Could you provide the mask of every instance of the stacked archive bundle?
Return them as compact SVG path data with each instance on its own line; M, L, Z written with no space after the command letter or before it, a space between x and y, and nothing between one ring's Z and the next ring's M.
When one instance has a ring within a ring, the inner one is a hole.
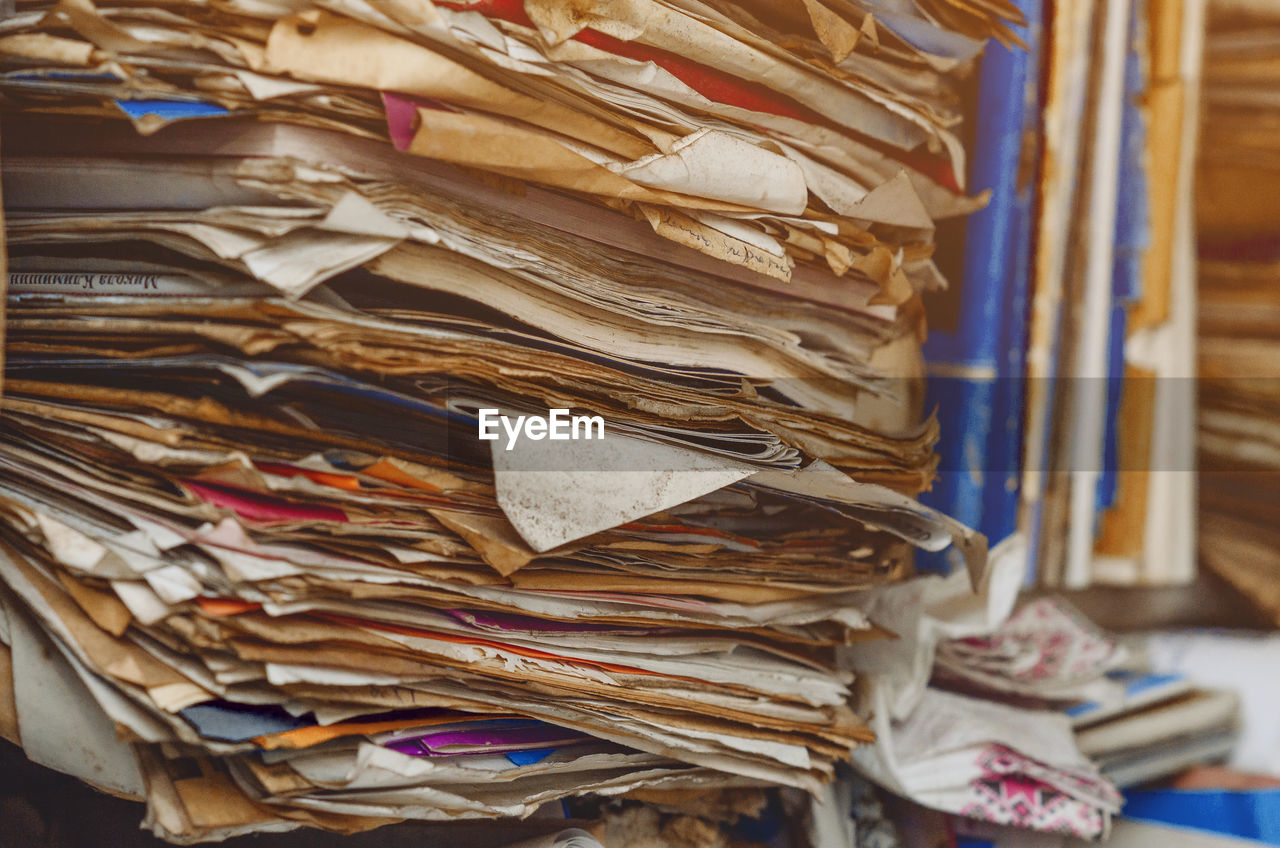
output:
M1200 553L1204 563L1248 596L1265 613L1280 622L1280 538L1274 521L1280 498L1280 372L1276 365L1280 334L1280 231L1275 189L1280 183L1280 127L1273 107L1280 88L1275 59L1280 55L1280 14L1264 3L1212 2L1205 60L1205 103L1197 198L1199 225L1199 369Z
M1190 768L1226 759L1243 739L1245 721L1240 698L1232 690L1198 685L1136 642L1111 638L1059 598L1044 596L1022 602L998 588L1009 560L1001 549L994 549L986 598L976 599L953 578L908 581L883 590L873 614L903 636L895 642L864 642L850 649L875 690L871 723L878 743L854 751L854 764L864 776L906 800L887 799L893 814L883 828L900 832L902 845L940 844L923 834L934 829L974 837L973 845L1085 844L1106 837L1130 789L1174 776ZM841 824L823 810L816 815L834 832ZM853 818L862 834L859 802L853 800ZM856 780L844 791L856 798L860 791Z
M1052 586L1171 584L1190 582L1195 576L1194 509L1195 307L1193 190L1204 8L1203 0L1169 3L1108 0L1100 3L1066 3L1055 6L1044 118L1044 156L1029 321L1023 514L1032 532L1040 583Z
M1204 0L1174 3L1082 0L1050 4L1028 3L1028 18L1043 23L1028 39L1044 60L1009 60L981 81L991 145L1003 155L987 165L997 195L979 220L984 236L966 244L965 312L929 366L975 399L940 448L951 482L937 505L986 531L994 544L1017 537L1028 542L1033 580L1046 587L1188 583L1194 576L1194 355L1195 317L1193 184ZM1008 79L1027 92L1024 104L1008 104Z
M932 301L933 328L927 348L931 395L945 415L940 482L926 501L987 534L994 546L1007 538L1027 541L1033 580L1044 587L1188 583L1195 577L1195 373L1194 186L1205 1L1167 3L1108 0L1047 3L1025 0L1027 52L992 50L980 77L973 181L992 188L992 203L969 220L959 292Z
M956 547L980 576L985 540L912 499L932 478L937 424L920 409L921 294L945 284L932 259L934 223L982 204L964 193L958 86L989 35L1010 39L1005 3L923 3L908 11L841 2L423 2L100 4L26 2L0 26L4 191L10 272L0 485L1 728L35 760L148 802L147 826L169 840L190 841L307 825L349 832L396 820L527 816L548 802L583 794L779 785L815 790L873 733L850 705L853 676L835 663L836 647L887 635L864 614L871 588L909 573L911 548Z

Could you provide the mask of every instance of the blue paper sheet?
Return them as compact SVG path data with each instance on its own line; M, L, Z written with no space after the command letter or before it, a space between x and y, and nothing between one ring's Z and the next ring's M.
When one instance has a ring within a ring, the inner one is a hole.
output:
M1127 818L1157 822L1255 840L1269 845L1280 846L1280 789L1241 791L1211 790L1161 790L1134 790L1127 793L1123 814Z
M217 104L195 101L145 100L124 100L116 99L115 104L131 119L136 120L150 114L167 121L172 121L195 118L222 117L231 114L229 109Z
M276 705L252 705L221 701L212 701L182 709L179 714L193 726L201 736L215 740L230 742L244 742L257 736L279 733L315 724L315 722L293 716Z

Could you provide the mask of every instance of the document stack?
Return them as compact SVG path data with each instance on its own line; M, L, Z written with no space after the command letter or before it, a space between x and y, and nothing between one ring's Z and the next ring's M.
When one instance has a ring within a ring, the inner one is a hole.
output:
M1031 581L1050 587L1187 583L1195 575L1195 355L1194 212L1192 199L1204 3L1108 1L1043 4L1029 3L1028 18L1038 23L1025 40L1044 57L1011 55L982 68L978 123L988 140L977 148L975 186L992 186L993 203L972 218L958 262L964 266L961 295L947 297L948 311L937 316L927 350L931 390L943 413L941 481L926 502L984 532L995 543L1015 535L1030 543Z
M1193 181L1203 14L1202 0L1174 4L1109 0L1100 4L1071 3L1054 6L1044 122L1044 156L1029 318L1023 513L1035 547L1038 578L1044 585L1076 587L1097 583L1128 585L1188 583L1194 576L1194 317L1195 313Z
M1059 844L1054 838L1034 836L1027 831L1085 840L1105 839L1114 815L1129 815L1120 791L1173 777L1191 767L1225 761L1243 739L1241 698L1227 688L1200 686L1184 674L1156 669L1162 660L1135 643L1131 647L1107 635L1063 601L1046 595L1014 607L1013 596L998 589L977 600L953 578L923 578L884 589L873 613L902 636L895 642L866 642L849 649L869 677L877 744L854 751L855 768L865 777L911 802L892 818L904 845L938 844L918 837L921 821L941 820L949 832L987 834L981 845ZM990 583L1005 583L1006 557L993 551ZM823 819L829 803L814 815Z
M1234 692L1197 688L1181 674L1156 674L1144 666L1144 658L1125 649L1060 600L1045 597L1024 605L991 635L946 642L939 646L933 680L935 685L1026 708L1057 711L1069 721L1079 752L1091 759L1107 780L1121 789L1174 775L1192 765L1227 757L1237 739L1239 703Z
M1280 506L1280 326L1280 286L1276 285L1280 258L1280 230L1276 189L1280 187L1280 134L1274 104L1280 90L1276 61L1280 54L1280 13L1267 3L1213 3L1205 62L1205 114L1198 180L1200 336L1199 454L1201 470L1200 551L1205 564L1240 590L1275 621L1280 622L1280 536L1274 519Z
M1025 553L1003 545L993 549L988 579L979 595L966 589L958 572L946 578L924 577L882 589L871 614L900 637L894 641L863 642L847 649L853 665L863 670L863 710L869 713L878 743L854 751L854 767L864 776L923 810L957 821L1015 828L1024 840L1035 839L1024 831L1098 839L1123 801L1111 780L1081 747L1065 709L1091 699L1112 703L1116 687L1103 679L1122 656L1114 643L1050 598L1033 601L1014 611L1018 588L1024 575ZM920 816L908 813L898 821L904 837ZM904 845L934 844L907 840Z
M33 760L148 803L146 826L168 840L188 842L304 826L351 832L393 821L523 817L577 795L771 786L817 791L873 732L851 704L858 673L836 663L836 648L889 635L867 615L875 587L911 573L911 550L955 547L975 581L984 573L985 538L913 499L933 479L938 425L922 405L923 296L946 285L933 260L935 224L983 204L965 192L960 87L989 36L1012 42L1018 11L1001 0L874 6L840 0L789 5L684 0L411 2L97 4L27 3L0 25L4 192L10 272L0 466L0 700L7 732Z

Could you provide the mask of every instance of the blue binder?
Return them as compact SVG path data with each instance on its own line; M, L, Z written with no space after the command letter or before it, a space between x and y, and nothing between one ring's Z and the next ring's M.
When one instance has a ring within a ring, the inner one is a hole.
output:
M1042 5L1040 0L1022 0L1018 3L1029 23L1017 31L1029 47L1025 50L990 43L981 62L974 145L968 184L969 191L992 190L988 206L968 218L959 296L947 299L957 304L953 327L931 326L925 353L930 372L926 397L942 423L939 475L932 490L921 497L924 502L983 532L994 545L1016 530L1023 427L1025 357L1034 209L1035 174L1039 113L1038 104ZM919 559L921 568L949 571L954 565L946 553Z
M1114 504L1118 482L1117 471L1124 458L1119 455L1118 418L1125 374L1124 346L1127 333L1128 307L1141 298L1144 255L1150 243L1150 213L1148 183L1144 160L1146 152L1147 134L1140 101L1149 84L1138 44L1148 39L1144 4L1135 4L1131 13L1129 47L1125 72L1125 95L1122 128L1112 280L1113 284L1113 308L1110 332L1104 462L1098 482L1096 502L1099 513Z

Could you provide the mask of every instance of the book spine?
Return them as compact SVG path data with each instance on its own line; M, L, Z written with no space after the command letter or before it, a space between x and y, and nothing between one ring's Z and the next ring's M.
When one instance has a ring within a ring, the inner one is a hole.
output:
M1019 3L1029 24L1018 32L1030 49L989 45L982 62L970 187L991 190L989 206L968 218L959 314L955 332L932 332L925 349L930 371L928 402L945 424L939 448L941 472L934 488L921 500L983 532L993 544L1016 531L1022 431L1023 365L1028 299L1033 181L1021 180L1036 154L1035 135L1037 112L1041 4L1036 0ZM924 561L922 566L947 569L949 564Z

